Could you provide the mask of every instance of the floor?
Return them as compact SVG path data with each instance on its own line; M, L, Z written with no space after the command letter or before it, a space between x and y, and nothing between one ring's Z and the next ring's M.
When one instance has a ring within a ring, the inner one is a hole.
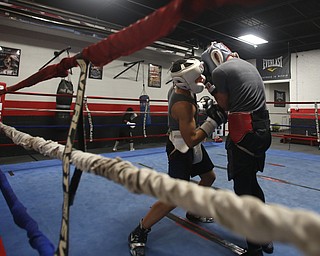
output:
M70 242L69 255L74 256L84 255L89 256L118 255L129 255L127 244L128 235L155 200L149 196L132 194L121 186L98 176L86 173L82 177L73 206L70 209ZM59 238L61 218L62 192L62 169L60 160L46 158L37 154L33 154L28 156L0 158L0 169L5 175L16 196L26 208L28 213L37 223L40 229L56 248ZM279 139L274 139L272 146L268 151L265 171L259 174L259 181L266 195L267 202L279 204L294 208L302 208L316 212L320 214L319 203L320 151L318 147L312 146L279 143ZM216 241L225 241L239 247L246 247L244 238L228 230L216 223L199 225L209 234L215 234L216 240L205 237L189 228L177 223L170 218L165 218L154 226L149 236L147 252L149 256L163 255L176 256L180 255L191 256L197 255L206 256L219 255L228 256L237 255L231 248L221 245ZM30 246L26 232L17 226L14 222L10 211L4 198L0 196L0 237L8 256L27 256L40 255ZM167 163L163 145L155 144L142 145L135 145L136 151L128 151L125 145L116 152L112 152L111 148L88 150L92 153L101 154L106 157L120 157L131 162L138 167L147 167L166 173ZM226 180L226 158L224 143L216 143L208 141L205 146L216 166L217 179L213 186L232 190L232 183ZM303 254L293 245L275 242L274 256L302 256ZM184 219L185 212L178 208L173 211L174 216Z
M320 155L320 146L313 146L300 144L286 143L281 143L279 138L273 136L272 146L271 144L271 149L276 149L288 151L293 152L301 152L309 154L313 154ZM11 164L25 162L39 161L44 160L48 160L49 158L45 156L39 154L35 152L28 152L27 150L25 155L9 157L0 157L0 165L5 164ZM158 143L150 143L146 144L142 143L139 144L135 144L135 149L143 149L163 146L166 144L157 142ZM96 154L100 154L105 153L112 152L112 147L97 148L93 149L89 149L88 152ZM119 148L119 152L126 151L129 149L128 143L121 143L118 148Z

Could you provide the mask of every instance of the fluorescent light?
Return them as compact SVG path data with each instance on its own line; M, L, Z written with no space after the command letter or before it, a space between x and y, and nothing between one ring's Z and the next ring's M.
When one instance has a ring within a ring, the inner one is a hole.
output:
M238 37L240 40L244 42L252 45L256 47L258 46L256 45L263 44L267 43L269 42L257 36L251 34L247 34L249 35L246 35Z

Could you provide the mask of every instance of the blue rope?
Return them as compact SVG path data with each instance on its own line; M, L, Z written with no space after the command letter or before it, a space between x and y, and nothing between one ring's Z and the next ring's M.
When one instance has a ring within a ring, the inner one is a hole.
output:
M28 215L27 210L23 205L18 199L14 193L4 173L0 169L0 188L5 199L7 203L13 217L15 224L21 228L26 230L30 245L39 252L39 256L50 256L54 255L54 246L44 234L38 229L38 225L35 220Z

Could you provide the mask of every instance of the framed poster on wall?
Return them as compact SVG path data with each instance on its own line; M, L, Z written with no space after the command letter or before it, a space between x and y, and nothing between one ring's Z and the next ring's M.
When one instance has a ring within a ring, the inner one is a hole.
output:
M103 72L103 67L98 67L91 64L93 63L90 63L89 68L89 78L95 79L99 79L102 80Z
M0 46L0 75L13 76L18 76L19 74L20 59L21 51L20 49L8 48L9 47Z
M274 90L274 107L285 107L286 104L285 103L286 99L285 92L283 91Z
M162 66L149 63L148 68L148 87L162 88L161 87L161 80Z

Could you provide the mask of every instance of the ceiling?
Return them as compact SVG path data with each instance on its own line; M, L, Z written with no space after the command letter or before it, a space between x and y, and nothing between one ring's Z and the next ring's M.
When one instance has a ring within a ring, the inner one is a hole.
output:
M208 10L204 12L192 21L181 21L173 32L165 38L177 45L190 45L195 49L199 48L201 52L212 41L222 41L232 50L238 52L243 59L252 59L265 56L267 57L290 52L292 53L316 49L320 49L320 1L316 0L266 0L264 1L254 1L259 3L243 6L232 4L221 7ZM42 7L49 6L51 11L58 13L62 10L72 13L88 16L96 21L100 21L115 29L120 29L129 25L151 13L156 9L169 3L169 0L77 0L73 0L55 1L51 0L15 1L6 0L5 2ZM254 47L238 40L237 37L245 33L253 33L267 40L270 43Z

